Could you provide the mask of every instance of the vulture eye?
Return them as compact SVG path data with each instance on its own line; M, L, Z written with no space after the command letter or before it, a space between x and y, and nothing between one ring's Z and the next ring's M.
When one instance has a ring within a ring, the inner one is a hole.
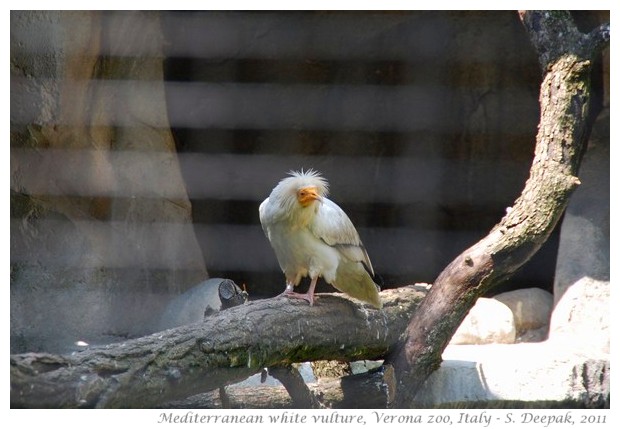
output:
M300 189L297 192L297 198L300 204L304 207L306 207L316 200L321 200L321 198L316 187L312 186L308 186Z

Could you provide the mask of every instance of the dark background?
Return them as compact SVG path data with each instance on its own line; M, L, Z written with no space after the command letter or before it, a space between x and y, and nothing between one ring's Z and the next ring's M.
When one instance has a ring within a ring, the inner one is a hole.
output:
M251 296L273 296L283 288L284 278L258 222L258 205L290 169L316 168L330 181L332 198L344 209L355 224L385 287L433 281L444 266L493 227L519 194L525 182L533 154L538 117L538 91L541 75L534 52L515 12L217 12L171 12L162 17L167 44L165 67L169 116L193 208L194 226L211 276L227 277L247 286ZM552 289L558 243L557 230L534 258L499 291L529 287ZM593 14L581 13L576 17L584 29L595 25ZM258 170L264 181L250 183Z

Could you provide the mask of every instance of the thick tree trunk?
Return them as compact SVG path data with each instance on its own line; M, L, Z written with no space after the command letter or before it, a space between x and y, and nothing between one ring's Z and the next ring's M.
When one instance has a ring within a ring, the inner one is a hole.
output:
M381 359L398 341L415 309L426 293L426 288L413 286L381 292L384 310L378 311L338 294L320 296L312 308L305 301L282 298L256 301L220 312L206 318L203 323L184 326L122 343L94 348L69 356L31 353L11 356L11 407L152 407L172 400L184 398L242 380L266 367L284 366L290 363L323 359L344 360Z
M544 76L540 92L541 115L534 159L524 190L513 206L506 209L507 213L485 238L466 250L444 269L412 318L406 330L406 338L388 360L393 363L398 384L395 406L408 407L424 380L441 364L441 355L452 336L478 297L504 280L526 263L548 238L565 208L571 194L579 183L577 172L589 131L588 114L590 91L589 83L591 60L609 37L609 26L603 26L588 35L579 33L568 12L527 12L519 14L538 52Z

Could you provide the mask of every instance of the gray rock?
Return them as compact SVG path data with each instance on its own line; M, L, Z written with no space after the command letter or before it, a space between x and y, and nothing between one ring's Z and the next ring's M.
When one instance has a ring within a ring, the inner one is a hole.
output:
M585 349L594 348L605 352L609 351L610 324L610 169L609 110L604 110L599 116L593 127L590 141L579 172L581 184L572 196L562 224L554 286L555 307L551 321L550 332L550 339L571 343L576 347Z
M451 339L450 344L479 344L502 343L510 344L515 342L516 334L515 324L513 314L509 307L502 303L496 300L487 298L479 298Z
M572 344L576 349L593 350L599 350L605 353L610 353L610 325L611 321L610 308L610 283L606 281L600 281L588 277L584 277L572 285L564 294L554 309L549 330L549 339L552 341Z
M554 297L556 305L570 287L585 276L600 281L610 281L610 160L609 137L609 111L604 111L594 125L591 138L579 172L580 185L572 196L562 223L554 285Z
M603 355L587 357L553 343L544 343L503 345L499 344L479 345L449 345L444 352L442 366L429 377L415 399L416 405L421 407L438 406L465 406L469 404L478 406L496 404L500 401L504 405L519 407L526 405L532 407L546 407L553 403L568 406L604 407L609 405L610 396L609 359Z
M515 343L528 343L541 342L547 340L548 338L549 324L537 329L527 330L517 335Z
M501 302L510 308L514 316L515 326L518 334L522 334L530 330L537 330L549 325L553 303L553 295L543 289L537 288L528 288L502 293L497 295L492 298Z
M220 284L225 279L219 278L212 278L201 283L175 298L168 304L157 325L157 330L164 330L188 324L200 322L204 319L205 309L220 310L220 299L218 293L218 288Z

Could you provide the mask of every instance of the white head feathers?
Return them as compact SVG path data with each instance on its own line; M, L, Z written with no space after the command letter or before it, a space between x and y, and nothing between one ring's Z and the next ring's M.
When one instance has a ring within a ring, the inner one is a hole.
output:
M296 197L297 191L303 188L310 187L316 187L318 194L322 197L327 196L329 186L327 180L322 177L319 172L312 169L304 171L303 169L299 171L291 171L287 174L291 175L281 180L273 190L271 195L281 197Z
M305 171L302 169L298 171L291 170L288 174L291 176L281 180L280 184L285 182L287 187L290 187L296 191L302 188L312 186L316 187L318 192L321 197L327 196L329 191L329 185L326 179L323 178L319 172L313 169L309 169Z
M310 211L302 210L298 200L298 192L305 188L315 188L316 193L322 198L326 197L328 193L328 183L316 170L310 169L308 170L293 171L289 172L290 176L281 180L271 192L269 199L273 204L272 209L280 208L271 215L278 217L287 217L291 216L296 217L300 215L304 212L304 217L311 216ZM308 217L304 222L310 221Z

